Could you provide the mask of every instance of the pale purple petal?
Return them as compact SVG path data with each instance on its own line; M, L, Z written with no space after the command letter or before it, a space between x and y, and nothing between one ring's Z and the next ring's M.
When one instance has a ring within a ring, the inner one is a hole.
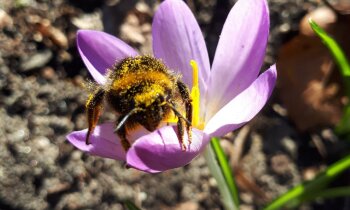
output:
M231 100L242 91L246 89L256 78L260 70L265 53L269 32L269 14L266 0L239 0L234 6L230 12L224 25L216 51L209 82L207 99L209 110L207 108L207 114L206 119L211 117Z
M79 30L77 34L77 44L79 52L86 66L96 82L102 84L106 81L104 76L109 68L117 61L130 56L135 56L138 54L135 50L125 43L119 39L115 37L104 32L89 30Z
M192 138L192 142L186 151L182 151L179 142L175 128L171 126L165 126L148 135L142 137L134 142L134 143L127 153L127 164L134 168L150 173L155 173L183 166L187 164L201 152L208 143L208 138L205 138L202 131L193 128Z
M196 20L189 8L182 0L165 0L159 7L154 17L152 26L153 46L154 55L158 58L162 59L166 64L169 67L175 71L181 72L183 76L182 81L189 86L187 87L192 87L192 69L190 65L190 60L193 59L198 63L199 71L199 80L201 92L205 93L208 76L210 72L210 67L207 49L205 43L202 33Z
M271 94L276 82L277 74L275 64L270 69L265 72L258 77L247 89L242 92L232 100L225 106L214 115L209 121L204 130L205 133L211 137L216 136L222 136L238 128L249 121L260 111L267 101Z
M125 154L124 150L121 145L119 139L113 132L115 124L113 123L107 123L96 126L94 131L90 138L90 143L92 144L86 145L85 140L87 129L79 131L75 131L67 135L67 140L76 147L80 150L90 153L90 154L102 157L121 160L125 160Z

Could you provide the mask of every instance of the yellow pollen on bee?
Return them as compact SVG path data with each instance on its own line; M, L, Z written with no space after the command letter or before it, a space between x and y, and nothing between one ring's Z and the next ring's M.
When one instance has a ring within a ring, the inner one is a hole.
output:
M197 61L191 60L190 63L191 66L193 71L193 79L191 92L192 106L193 111L192 114L192 126L203 130L204 126L200 118L200 96L199 79L199 75L198 66L196 62Z
M112 89L115 90L129 89L142 81L148 80L151 81L158 81L158 83L166 87L172 86L171 82L166 75L162 72L152 71L148 71L147 73L143 72L137 72L129 73L125 76L114 81L112 85Z
M95 95L90 93L86 102L85 106L88 107L89 103L90 105L92 100L93 100L94 96Z
M142 93L136 95L134 98L137 107L140 104L142 104L147 107L151 105L156 99L160 95L164 92L164 88L160 85L156 84L152 84L145 87L144 88L142 92Z

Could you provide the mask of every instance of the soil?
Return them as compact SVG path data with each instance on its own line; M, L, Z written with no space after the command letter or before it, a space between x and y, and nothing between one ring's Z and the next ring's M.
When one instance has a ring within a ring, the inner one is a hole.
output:
M154 0L136 1L118 0L18 0L14 1L0 0L0 85L0 209L8 210L75 209L124 209L123 203L128 199L144 209L169 209L174 210L223 209L218 190L203 157L200 156L187 166L158 174L148 174L132 169L127 169L118 161L91 156L79 151L66 141L65 137L70 131L84 129L87 125L83 106L88 95L81 84L91 78L78 53L75 40L77 29L93 29L106 31L119 37L144 54L151 54L151 21L158 2ZM302 133L298 132L280 101L278 91L275 91L265 108L255 119L239 130L229 134L222 139L222 144L234 168L240 192L241 209L260 209L272 199L304 180L310 179L329 164L346 154L349 149L349 145L338 139L330 128L326 127ZM279 47L298 33L300 19L308 12L317 7L318 1L270 0L271 32L264 68L276 62ZM234 1L230 0L189 0L188 4L194 13L205 35L210 56L212 60L222 26ZM330 200L321 200L303 205L299 209L350 209L350 198L339 198ZM349 184L348 173L339 178L335 184L342 185ZM101 120L110 120L115 118L114 114L106 112Z

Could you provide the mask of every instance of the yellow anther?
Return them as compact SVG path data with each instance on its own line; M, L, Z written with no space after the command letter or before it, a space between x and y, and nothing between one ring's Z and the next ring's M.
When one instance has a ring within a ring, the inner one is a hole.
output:
M198 66L195 60L191 60L190 63L191 66L193 71L193 83L192 87L193 86L192 88L196 87L199 88L198 73L199 75L198 70Z
M192 117L192 125L195 127L201 127L200 122L200 93L198 77L198 66L196 62L197 61L191 60L190 63L191 66L193 71L193 80L191 92L192 106L193 110Z

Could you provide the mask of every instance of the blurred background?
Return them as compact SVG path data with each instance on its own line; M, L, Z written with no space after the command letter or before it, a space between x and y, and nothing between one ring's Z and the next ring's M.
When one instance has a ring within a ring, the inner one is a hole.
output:
M131 169L127 169L117 161L90 156L77 150L64 139L70 131L87 128L84 107L87 94L81 84L91 78L78 53L75 40L77 29L89 29L102 30L117 36L144 54L152 54L151 26L153 14L160 1L146 0L0 0L0 209L9 210L72 209L124 209L123 204L128 199L144 209L194 210L205 209L223 209L215 179L211 175L203 157L198 157L188 166L158 174L147 174ZM342 117L344 105L348 102L339 72L329 52L308 25L307 18L311 17L334 37L349 55L350 51L350 21L349 16L350 2L346 0L325 1L317 0L268 0L271 20L270 37L263 69L277 62L278 72L277 86L269 102L258 116L242 128L222 138L221 142L229 159L238 183L242 210L260 209L273 199L302 181L311 179L328 165L350 153L350 143L346 138L337 136L333 130ZM203 31L212 60L222 26L235 0L188 0L187 3L195 15ZM350 197L324 200L320 199L302 205L298 209L350 209ZM341 186L350 184L350 172L346 171L332 185ZM101 120L113 120L116 116L106 111Z

